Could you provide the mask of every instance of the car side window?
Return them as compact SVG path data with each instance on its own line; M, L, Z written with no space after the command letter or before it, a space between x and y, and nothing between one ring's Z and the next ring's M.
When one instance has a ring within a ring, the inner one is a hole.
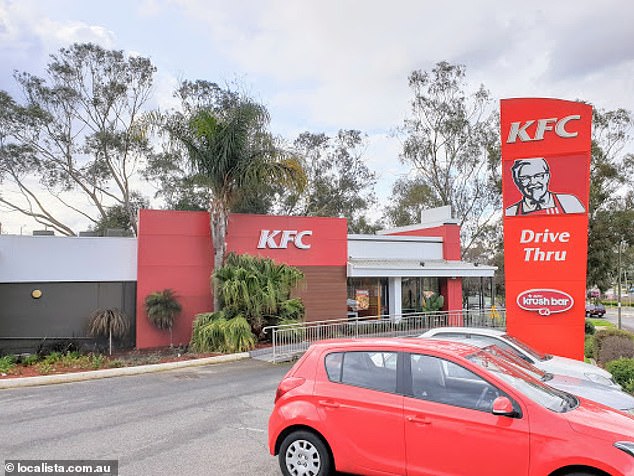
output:
M341 383L385 392L396 393L396 372L397 353L393 352L352 351L327 354L325 358L325 365L329 380Z
M473 372L453 362L436 357L418 354L410 354L412 385L412 396L421 399L466 408L488 412L492 411L493 401L503 393Z

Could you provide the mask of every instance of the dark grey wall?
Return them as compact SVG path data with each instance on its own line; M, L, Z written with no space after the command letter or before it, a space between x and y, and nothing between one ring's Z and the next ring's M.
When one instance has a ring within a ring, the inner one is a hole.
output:
M80 338L87 337L87 327L90 314L97 309L117 308L125 312L132 322L130 334L121 345L129 347L134 346L136 282L55 282L39 283L0 283L0 351L24 347L23 351L29 351L34 342L39 342L43 339L66 338ZM38 299L34 299L31 294L35 290L40 290L43 295Z

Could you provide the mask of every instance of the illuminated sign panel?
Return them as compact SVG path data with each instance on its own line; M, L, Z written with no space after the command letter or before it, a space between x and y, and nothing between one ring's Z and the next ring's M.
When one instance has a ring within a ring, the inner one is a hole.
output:
M579 359L583 357L588 218L589 176L592 108L581 103L551 99L512 99L501 101L502 172L503 186L505 269L507 318L507 331L542 351Z

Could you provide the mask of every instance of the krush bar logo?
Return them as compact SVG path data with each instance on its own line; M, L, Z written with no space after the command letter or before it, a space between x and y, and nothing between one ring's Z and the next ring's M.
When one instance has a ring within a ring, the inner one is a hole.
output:
M564 312L572 308L574 301L570 295L562 291L553 289L529 289L519 294L516 301L519 307L524 310L537 313L542 316L548 316L552 314Z

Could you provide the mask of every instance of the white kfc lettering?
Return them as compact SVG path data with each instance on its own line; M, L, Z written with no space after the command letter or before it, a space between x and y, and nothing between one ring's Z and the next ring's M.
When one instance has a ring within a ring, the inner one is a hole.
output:
M562 138L573 138L578 136L578 131L569 131L566 127L570 121L582 119L580 115L570 115L561 119L553 118L548 118L535 120L531 120L524 122L519 121L511 123L507 143L514 143L518 140L522 142L540 141L544 139L545 132L554 131L556 135ZM534 134L531 138L528 129L537 122Z
M307 230L298 232L297 230L261 230L257 248L260 249L268 248L273 249L287 249L289 244L293 244L296 248L305 250L311 248L311 244L304 242L304 238L312 235L313 231Z

